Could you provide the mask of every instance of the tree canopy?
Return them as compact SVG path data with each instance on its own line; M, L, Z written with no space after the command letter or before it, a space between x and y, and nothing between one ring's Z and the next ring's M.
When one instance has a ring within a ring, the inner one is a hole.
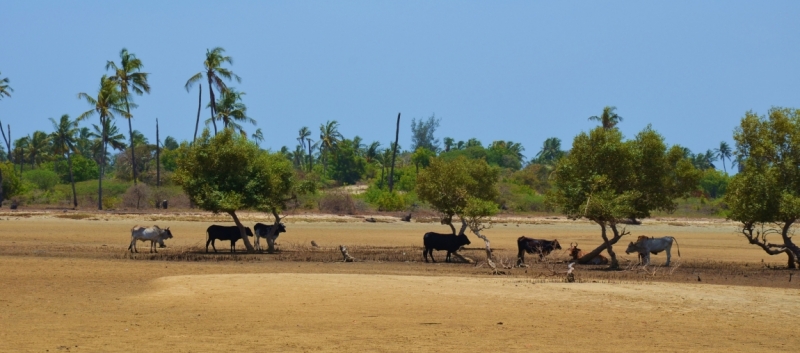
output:
M672 212L676 206L675 198L690 196L691 191L696 190L701 175L684 156L681 146L667 147L662 136L648 126L633 139L625 141L618 129L595 128L588 133L581 133L575 137L572 151L559 161L551 178L554 188L547 196L549 202L570 218L586 218L601 226L604 244L584 258L591 258L607 248L612 260L612 267L619 266L612 247L622 236L616 226L621 220L649 217L653 210ZM610 241L606 235L606 227L612 230L614 236Z
M742 223L741 231L750 243L760 247L771 255L788 254L788 267L795 268L800 264L800 249L792 240L790 228L800 216L800 135L800 109L772 108L766 117L760 116L753 112L747 112L733 134L736 142L736 154L740 159L742 170L731 178L724 198L730 209L728 218Z

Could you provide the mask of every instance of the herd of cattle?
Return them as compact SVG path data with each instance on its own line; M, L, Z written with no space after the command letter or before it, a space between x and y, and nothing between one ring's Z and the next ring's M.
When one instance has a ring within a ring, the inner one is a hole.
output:
M433 250L446 251L445 261L450 262L452 253L471 243L464 233L457 235L429 232L423 235L423 257L427 263L429 254L432 261L436 262L433 256ZM638 253L642 264L648 265L650 261L650 254L657 254L665 250L667 256L666 267L670 265L672 243L678 241L673 237L664 237L658 238L639 236L635 242L630 242L626 250L627 254ZM132 252L137 252L136 241L150 241L150 252L157 252L156 244L163 248L165 240L174 237L168 227L163 229L157 226L148 227L134 226L131 230L131 240L128 250ZM517 259L517 265L524 265L524 254L538 254L540 260L555 250L563 249L557 240L534 239L522 236L517 239L518 254ZM230 252L236 252L236 242L242 238L238 226L229 226L211 225L206 232L206 253L210 244L216 253L215 240L230 241ZM255 233L247 226L245 229L246 236L255 237L255 250L261 250L260 239L264 238L273 243L281 233L286 232L286 227L282 222L277 225L266 225L258 222L254 227ZM577 261L586 255L575 242L567 250L573 261ZM597 265L608 264L608 260L605 256L598 254L585 263ZM680 252L678 245L678 256Z

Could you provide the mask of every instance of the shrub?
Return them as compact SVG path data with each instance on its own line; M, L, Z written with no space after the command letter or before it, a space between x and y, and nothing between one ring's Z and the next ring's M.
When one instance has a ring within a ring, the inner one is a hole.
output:
M128 188L126 192L122 196L122 203L123 207L127 207L139 209L148 205L151 207L153 206L150 196L151 196L151 192L150 187L143 183L139 183Z
M337 191L325 194L319 201L319 207L320 211L338 214L355 214L355 204L350 194L343 192Z
M58 174L50 170L40 169L35 169L23 173L23 180L29 182L37 189L47 191L53 190L54 186L59 183L59 178Z

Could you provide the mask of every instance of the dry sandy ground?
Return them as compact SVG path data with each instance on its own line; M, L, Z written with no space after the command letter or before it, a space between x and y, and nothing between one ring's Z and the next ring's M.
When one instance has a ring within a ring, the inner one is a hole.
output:
M267 261L261 262L207 262L147 261L69 256L69 249L93 249L97 253L124 253L134 223L152 224L151 218L140 216L105 220L67 220L50 217L19 217L0 215L0 324L0 351L16 352L219 351L488 351L768 351L797 351L799 341L795 323L800 310L800 287L786 288L652 282L543 283L521 273L513 277L491 277L464 264L445 264L360 262L356 263ZM423 231L447 229L433 224L300 222L289 224L289 233L281 236L283 244L315 241L326 247L341 243L392 246L419 246ZM758 263L762 260L783 264L784 258L770 258L735 235L735 225L722 223L673 226L661 223L636 227L633 235L674 235L680 240L682 260L717 258ZM496 247L510 249L520 234L578 241L584 248L599 243L596 226L584 223L553 222L549 224L500 224L487 232ZM205 245L203 231L210 222L173 221L168 223L176 233L169 247ZM470 267L467 273L448 271Z

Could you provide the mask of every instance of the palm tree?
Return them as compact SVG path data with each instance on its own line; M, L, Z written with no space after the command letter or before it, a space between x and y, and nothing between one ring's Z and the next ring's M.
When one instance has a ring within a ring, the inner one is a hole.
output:
M365 154L365 159L367 163L371 163L376 159L380 152L379 150L380 144L381 143L377 141L373 141L369 146L367 146Z
M49 118L53 125L54 131L51 135L52 147L55 154L63 155L66 154L68 163L68 167L70 182L72 187L73 201L74 208L77 208L77 199L75 185L72 168L71 156L71 152L76 152L76 139L75 137L78 132L77 121L71 121L68 115L64 113L58 123L53 118Z
M255 133L252 134L251 138L256 142L260 149L260 143L263 142L264 138L262 130L259 128L257 129L256 129Z
M35 131L30 139L30 143L28 147L27 153L31 163L31 169L33 169L36 164L40 164L42 160L46 155L47 151L49 148L49 137L44 131Z
M308 146L308 153L307 157L309 162L307 163L309 173L312 169L312 164L313 158L311 149L311 145L312 141L309 137L311 136L311 132L308 127L303 126L299 131L298 135L299 133L298 140L301 146L305 148L307 142Z
M14 147L13 151L14 161L16 162L18 161L20 165L20 176L22 175L24 168L25 153L28 148L30 144L31 139L29 135L14 141Z
M107 142L108 133L105 128L111 125L110 122L117 114L127 117L126 111L122 110L123 106L123 96L118 90L118 85L105 75L101 79L100 86L96 98L82 92L78 94L78 98L85 100L88 104L92 106L92 109L85 112L78 117L76 121L82 121L90 117L95 114L99 115L100 123L103 129L101 130L102 142ZM98 184L98 209L102 211L102 182L105 164L106 147L106 143L101 143L102 147L100 170Z
M537 154L536 159L537 163L542 164L552 164L560 158L562 157L564 153L561 149L561 139L554 137L552 137L545 140L541 149Z
M466 146L464 141L458 141L455 146L455 149L458 150L463 150Z
M105 127L106 132L105 133L106 136L104 141L103 141L106 148L109 146L113 149L119 151L123 151L128 147L125 142L125 136L120 132L118 128L112 120L107 120ZM99 141L102 135L102 129L98 125L92 124L93 128L95 132L90 135ZM145 145L148 142L145 137L144 141Z
M216 87L220 93L228 90L227 86L223 81L223 79L229 80L234 79L238 82L241 82L241 78L230 70L221 66L226 63L233 65L233 59L229 56L222 56L225 51L222 47L217 47L211 50L207 49L206 58L204 62L204 71L199 72L187 80L185 87L187 91L205 75L209 85L209 91L211 110L211 118L214 125L215 136L217 132L217 127L214 118L217 111L216 102L213 88Z
M339 141L344 138L338 130L339 123L335 120L332 120L320 125L320 147L323 163L323 170L327 172L327 164L328 154L335 150Z
M714 150L715 154L715 156L722 160L725 173L727 173L727 171L725 163L725 159L731 160L732 156L733 156L732 151L729 145L725 141L721 141L719 147Z
M449 152L452 147L453 147L455 143L454 139L449 137L445 137L443 140L443 143L445 148L445 152Z
M366 146L362 143L363 139L359 136L357 135L353 138L352 143L352 145L357 156L363 156L364 152L364 147Z
M255 125L257 121L247 116L247 109L244 103L241 102L241 96L246 94L243 92L238 92L232 88L229 89L222 91L220 98L212 108L214 109L216 113L213 120L218 120L223 122L224 128L231 128L237 131L246 137L246 134L242 127L238 122L246 122ZM213 124L216 128L216 123Z
M603 113L599 116L592 116L587 119L601 122L602 127L607 130L614 128L617 124L623 120L623 118L615 113L616 107L612 106L607 106L603 108Z
M144 135L144 134L137 130L133 130L132 135L131 133L132 139L132 140L135 144L136 145L145 145L149 144L149 140ZM130 147L133 148L134 144L131 144Z
M83 127L78 130L77 135L77 141L76 145L78 153L85 157L89 157L92 156L92 135L91 130L87 127Z
M295 150L294 152L290 152L288 153L293 163L295 168L300 169L302 169L303 164L303 160L305 157L305 153L304 146L298 145L297 145Z
M108 78L118 84L126 110L126 117L128 121L129 129L132 170L134 186L137 183L135 157L135 145L131 121L133 116L130 113L131 104L130 101L131 92L141 96L145 93L150 93L150 87L147 78L149 74L140 71L143 67L141 60L136 57L135 54L129 53L127 49L123 48L120 52L120 58L121 60L119 68L113 61L107 61L106 70L112 70L114 75Z
M482 147L482 143L476 138L470 138L467 142L465 146L465 148L474 147Z

